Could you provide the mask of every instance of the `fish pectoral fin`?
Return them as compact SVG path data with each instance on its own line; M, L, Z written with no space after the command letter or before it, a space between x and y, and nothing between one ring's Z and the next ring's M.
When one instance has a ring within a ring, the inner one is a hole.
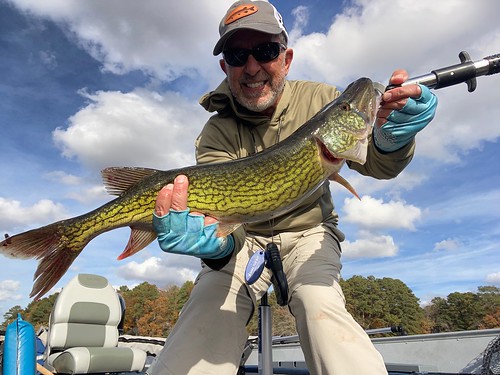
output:
M240 224L242 223L232 224L227 224L219 223L218 228L216 234L217 237L223 237L227 236L233 232L242 225Z
M122 253L118 256L117 260L122 260L136 253L141 250L155 240L157 236L156 232L152 229L137 228L131 227L131 234L128 242L125 248Z
M107 192L112 195L120 195L143 178L148 177L157 172L158 170L149 168L133 167L110 167L102 170L101 173L104 184Z
M335 173L329 177L329 180L335 181L336 182L343 186L356 197L360 200L362 200L361 199L354 188L352 186L349 182L337 173Z

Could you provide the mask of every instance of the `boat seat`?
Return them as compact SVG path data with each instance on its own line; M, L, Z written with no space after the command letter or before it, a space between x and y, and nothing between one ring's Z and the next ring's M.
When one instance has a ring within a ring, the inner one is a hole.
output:
M56 300L49 319L49 328L46 353L45 367L59 374L82 374L116 372L139 372L143 370L146 359L146 352L134 348L118 347L119 331L118 326L122 318L122 306L118 295L107 279L101 276L89 274L79 274L70 281L63 289Z

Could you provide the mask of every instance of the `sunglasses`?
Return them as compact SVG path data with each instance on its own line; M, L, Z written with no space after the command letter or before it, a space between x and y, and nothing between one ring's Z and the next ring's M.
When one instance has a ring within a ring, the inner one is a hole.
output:
M241 48L230 48L224 51L223 52L223 56L226 63L231 66L236 67L240 67L246 64L249 56L252 55L258 62L262 63L266 63L276 59L279 55L282 49L284 50L287 48L283 44L276 42L266 42L256 46L251 49Z

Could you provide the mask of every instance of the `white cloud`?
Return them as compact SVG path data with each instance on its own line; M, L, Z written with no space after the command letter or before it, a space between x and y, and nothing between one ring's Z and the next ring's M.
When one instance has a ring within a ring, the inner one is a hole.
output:
M457 249L461 246L461 242L460 241L456 239L449 238L447 239L439 242L434 245L434 250L436 251L443 250L448 251L452 251Z
M107 193L103 184L98 185L94 185L87 187L82 187L77 191L72 191L65 194L66 197L85 204L92 203L99 201L106 201L111 199L109 194Z
M405 170L396 177L398 178L387 180L380 180L365 176L362 175L357 172L344 167L340 174L349 181L360 196L369 195L375 195L375 193L384 193L395 200L401 199L401 195L407 191L411 191L415 188L424 184L429 178L424 172L418 172ZM345 192L348 191L343 187L335 182L331 182L330 185L334 190Z
M150 257L141 262L132 261L118 268L118 274L126 280L139 280L151 282L160 286L177 285L182 285L185 281L194 280L200 269L200 262L197 258L170 254L168 254L163 257Z
M369 196L363 196L360 201L355 198L348 198L344 200L342 220L358 225L363 228L368 229L400 229L415 230L415 224L421 217L421 210L413 205L409 205L401 201L390 201L386 203L381 199L376 199Z
M233 0L212 1L185 0L181 2L167 1L150 1L146 2L111 0L100 2L69 0L51 0L42 2L30 0L11 0L19 7L40 16L50 18L66 30L66 34L97 60L102 62L104 70L119 74L139 69L165 80L173 80L183 75L194 77L202 73L209 79L219 69L212 56L212 50L218 38L218 23Z
M110 200L110 196L106 191L102 182L95 184L93 183L96 178L88 177L81 177L58 170L46 173L44 178L54 183L55 186L61 186L62 188L58 190L57 195L86 205L87 204L94 205L97 203ZM65 188L66 185L69 188Z
M486 277L486 282L490 284L499 285L500 285L500 272L497 272L489 274Z
M343 257L347 259L368 258L373 258L392 257L398 255L398 247L394 242L393 237L384 235L378 236L373 235L369 237L359 239L353 242L347 241L342 242Z
M309 18L309 11L308 7L302 5L293 9L292 13L294 17L294 23L291 29L287 27L287 31L289 36L289 44L294 44L295 40L301 36L303 32L303 28L308 24Z
M202 125L209 116L198 104L172 92L160 94L142 89L137 89L129 93L113 92L81 93L91 102L69 119L69 125L66 129L58 128L53 133L54 140L67 158L75 157L85 165L95 170L111 166L134 166L155 167L161 169L170 169L194 163L194 140L200 131Z
M70 189L60 193L62 195L66 198L85 204L95 204L95 202L110 200L110 195L106 192L105 187L101 181L99 184L92 184L93 180L69 174L63 171L53 171L46 174L45 177L49 180L58 184L66 185L70 187Z
M3 280L5 281L0 281L0 301L6 300L10 300L12 299L17 300L21 298L21 296L17 293L20 288L20 283L19 281L11 280Z
M44 199L41 200L31 206L26 207L22 205L22 203L16 200L10 200L0 197L0 229L5 232L14 230L14 229L36 224L42 225L68 217L68 213L62 204L56 203L50 200Z
M84 181L82 178L71 174L69 174L63 171L53 171L46 174L45 177L50 180L53 181L67 185L79 185L83 183Z
M417 136L419 154L428 158L436 160L442 163L458 162L472 149L482 149L484 142L497 142L500 135L500 129L492 119L500 114L499 107L493 103L498 100L498 80L494 78L478 78L478 89L470 95L465 92L465 87L459 86L453 87L437 92L439 103L435 119L428 127ZM474 110L466 111L462 108L470 108Z

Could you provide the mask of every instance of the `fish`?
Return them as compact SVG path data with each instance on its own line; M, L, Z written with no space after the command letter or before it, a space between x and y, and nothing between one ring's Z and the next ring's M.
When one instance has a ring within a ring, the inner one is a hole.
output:
M123 259L136 253L155 240L157 236L151 223L158 191L181 173L189 178L188 205L191 210L211 216L219 221L218 235L222 236L230 233L242 224L272 219L291 210L307 198L329 178L344 185L355 194L354 189L338 174L346 159L363 164L366 160L368 140L380 101L380 95L369 78L360 78L349 85L341 94L288 137L275 145L248 157L219 163L196 165L164 171L155 169L138 167L110 167L102 170L103 183L109 193L118 197L87 213L5 238L0 244L0 253L9 257L24 259L36 258L39 262L33 278L34 282L30 296L39 299L55 285L66 272L75 259L92 239L105 232L127 226L132 229L127 245L118 259Z

